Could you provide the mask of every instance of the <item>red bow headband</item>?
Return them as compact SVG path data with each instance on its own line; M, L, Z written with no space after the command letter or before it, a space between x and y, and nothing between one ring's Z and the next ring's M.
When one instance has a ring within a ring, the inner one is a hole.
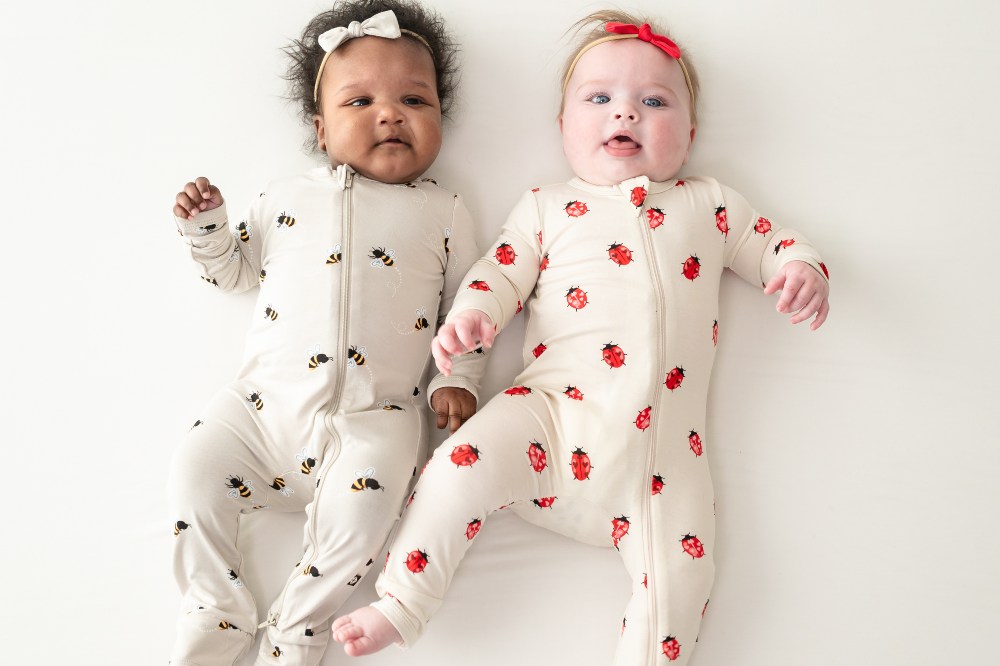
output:
M562 87L564 94L577 64L584 53L591 48L604 42L628 38L637 38L650 44L662 50L669 56L675 59L681 68L689 94L693 111L695 104L695 92L692 80L677 44L666 36L653 33L649 24L645 23L640 26L610 21L605 24L605 31L611 33L584 45L578 52L566 71Z
M666 36L653 33L648 23L645 23L640 26L629 24L614 22L607 22L605 25L606 32L622 35L635 35L641 40L650 43L659 48L673 58L679 60L681 57L681 52L677 44Z

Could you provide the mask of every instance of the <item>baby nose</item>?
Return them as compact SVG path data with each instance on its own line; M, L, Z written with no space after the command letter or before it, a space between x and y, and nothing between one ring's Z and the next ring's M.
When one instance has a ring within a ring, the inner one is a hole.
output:
M401 109L394 104L383 104L379 110L378 118L379 124L401 124L405 121L405 116Z
M630 121L634 121L637 120L638 114L634 109L629 108L625 109L620 109L615 112L614 116L615 120L619 120L626 119Z

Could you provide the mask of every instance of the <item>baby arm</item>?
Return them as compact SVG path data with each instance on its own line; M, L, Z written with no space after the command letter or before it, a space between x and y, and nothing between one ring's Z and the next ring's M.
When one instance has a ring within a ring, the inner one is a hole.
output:
M826 269L816 248L798 231L780 227L767 218L757 214L743 197L728 187L722 186L723 199L732 234L727 244L725 265L752 284L760 284L768 295L781 291L776 307L779 312L790 313L790 323L796 324L816 316L809 328L816 330L824 323L829 312L829 287Z
M245 218L240 221L232 231L228 225L228 217L224 200L219 189L206 178L200 177L193 182L187 183L175 197L173 212L178 229L190 249L192 257L201 268L203 279L225 291L244 291L259 285L263 231L257 223L258 198Z

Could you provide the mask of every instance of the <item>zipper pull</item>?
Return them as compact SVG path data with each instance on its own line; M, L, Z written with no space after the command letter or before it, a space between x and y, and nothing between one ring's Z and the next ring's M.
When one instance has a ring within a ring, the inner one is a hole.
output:
M258 625L258 629L262 629L271 626L276 626L278 618L278 613L270 612L266 620Z

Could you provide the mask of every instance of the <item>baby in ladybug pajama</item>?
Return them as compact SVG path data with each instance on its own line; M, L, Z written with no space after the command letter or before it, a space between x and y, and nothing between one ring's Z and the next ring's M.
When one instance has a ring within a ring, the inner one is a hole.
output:
M437 450L417 484L377 586L381 600L333 623L333 634L349 654L367 654L392 642L407 645L416 639L441 601L461 558L491 512L508 507L529 520L584 541L618 549L633 582L614 665L686 664L695 645L713 580L714 522L713 493L707 460L706 401L719 327L718 292L723 269L728 268L769 294L781 290L777 308L795 323L814 317L813 330L822 324L828 313L826 270L816 250L800 233L779 226L754 210L742 196L710 178L677 178L695 135L696 78L676 44L630 16L605 11L584 21L597 27L582 43L567 69L560 122L565 152L576 177L565 184L536 188L522 196L489 253L473 266L434 345L435 359L445 375L453 369L451 357L490 342L523 308L527 310L523 373Z
M205 280L226 292L260 288L239 376L208 405L174 454L170 483L176 576L184 600L171 662L175 665L229 666L250 648L258 629L266 627L256 664L318 664L327 645L332 616L371 567L398 518L426 452L426 411L419 386L430 363L430 345L439 310L446 311L464 275L479 255L469 216L459 197L420 177L437 156L441 141L441 107L450 94L450 43L436 18L411 5L371 16L371 2L345 2L316 17L295 47L293 72L306 94L305 108L313 112L319 146L330 162L299 176L273 182L231 226L219 190L204 177L186 185L174 207L178 228ZM307 512L302 553L264 623L242 578L242 555L237 546L241 515L267 510ZM455 377L437 376L428 390L441 427L451 422L453 431L474 409L484 356L471 354Z

